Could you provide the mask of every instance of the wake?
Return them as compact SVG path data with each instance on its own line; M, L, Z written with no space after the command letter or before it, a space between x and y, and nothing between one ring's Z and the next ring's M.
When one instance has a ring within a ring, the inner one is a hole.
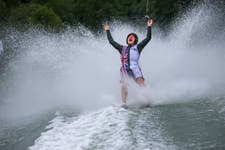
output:
M67 118L59 114L52 120L50 124L46 129L48 131L42 132L40 137L36 140L34 145L28 148L31 150L53 150L51 149L60 150L65 149L69 150L76 149L106 149L112 150L119 149L165 149L176 148L170 143L168 143L168 139L162 137L162 132L160 128L158 128L155 122L154 117L149 114L149 121L144 116L144 112L141 113L136 111L124 109L124 108L113 106L112 106L93 112L70 118ZM147 126L146 130L152 131L147 133L144 132L143 125Z

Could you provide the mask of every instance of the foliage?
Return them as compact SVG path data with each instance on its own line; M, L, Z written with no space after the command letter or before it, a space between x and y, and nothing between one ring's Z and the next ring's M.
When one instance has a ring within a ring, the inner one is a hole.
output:
M9 18L9 23L14 24L29 24L40 25L45 27L50 26L56 27L61 25L62 23L61 19L57 16L51 8L37 4L32 4L30 5L24 4L12 10L11 14Z
M109 0L68 0L0 0L0 18L4 17L9 23L14 24L19 22L25 24L36 24L44 26L55 26L57 27L64 23L71 25L82 24L89 28L94 29L99 29L102 23L114 19L120 19L122 18L126 20L138 19L143 19L143 16L146 15L146 7L149 8L148 14L154 19L154 22L164 29L167 29L169 26L180 13L187 11L189 7L193 2L196 3L201 2L201 0L168 0L164 1L160 0ZM215 1L211 0L204 0L204 2L208 2L211 3ZM146 2L148 1L148 6L146 6ZM217 0L220 1L225 1L223 0Z
M6 3L2 0L0 0L0 21L4 21L6 19L4 19L7 11L6 8Z
M11 10L10 16L8 20L10 24L15 24L20 23L24 24L28 23L28 19L27 21L28 18L31 14L32 9L35 9L35 6L31 5L33 6L24 5L20 5L14 9Z
M150 4L151 8L150 10L151 10L152 17L154 18L155 22L156 22L161 26L167 27L169 22L171 22L175 17L178 13L179 8L178 1L179 0L172 0L162 1L156 0L152 0Z
M28 18L28 22L32 24L41 25L46 26L44 27L48 26L57 27L61 25L62 23L62 22L59 16L56 15L52 9L45 6L37 5L37 7L32 11L31 12L30 16Z
M74 9L74 5L73 0L47 0L49 1L45 4L50 8L52 8L57 15L61 18L63 22L67 22L71 24L73 24L75 22L74 19L73 11Z

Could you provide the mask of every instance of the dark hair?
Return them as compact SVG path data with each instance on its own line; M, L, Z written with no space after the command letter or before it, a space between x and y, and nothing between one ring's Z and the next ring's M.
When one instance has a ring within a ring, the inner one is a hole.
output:
M131 34L132 35L135 37L134 45L136 45L138 42L138 38L137 34L133 33L131 33L127 35L126 43L128 44L128 38Z

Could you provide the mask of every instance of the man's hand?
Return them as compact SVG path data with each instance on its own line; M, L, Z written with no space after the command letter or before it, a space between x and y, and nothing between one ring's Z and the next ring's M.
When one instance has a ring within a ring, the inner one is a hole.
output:
M149 19L147 23L147 26L151 27L153 23L153 20L151 19Z
M110 26L106 24L103 25L104 30L109 30L110 28Z

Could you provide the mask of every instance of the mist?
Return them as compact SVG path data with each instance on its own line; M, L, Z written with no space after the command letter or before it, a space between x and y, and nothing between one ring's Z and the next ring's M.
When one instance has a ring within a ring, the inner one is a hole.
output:
M120 55L109 43L105 34L97 36L84 27L80 26L79 28L68 28L63 32L55 34L34 28L22 33L18 31L11 31L7 38L10 43L11 49L17 54L9 63L2 79L1 84L1 90L5 92L2 96L1 114L5 117L10 116L18 117L30 115L54 108L58 108L68 106L84 111L88 111L111 105L120 105L120 76L119 72L120 66ZM155 105L162 105L170 103L180 103L197 100L201 98L213 98L224 96L225 88L225 71L224 67L225 59L224 42L225 32L225 28L220 26L220 32L218 32L216 16L220 16L216 11L201 7L196 7L182 17L177 19L168 36L164 37L160 30L153 23L152 39L142 52L140 60L140 65L142 69L147 86L143 89L132 83L129 87L128 103L140 103L142 95L140 93L144 92L147 97L143 102ZM111 23L112 35L117 42L125 45L126 36L131 32L136 32L141 40L146 36L146 26L138 27L128 24L115 21Z

